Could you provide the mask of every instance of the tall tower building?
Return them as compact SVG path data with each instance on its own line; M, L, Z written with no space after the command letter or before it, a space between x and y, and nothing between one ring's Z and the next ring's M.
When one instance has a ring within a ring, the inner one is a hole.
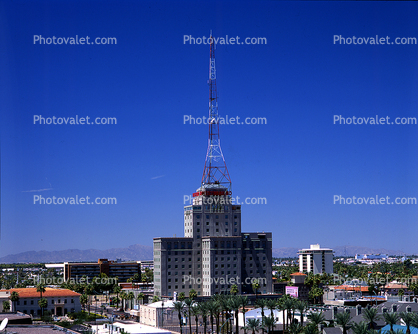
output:
M187 295L191 289L196 290L198 296L208 296L221 293L229 293L231 286L236 285L240 293L254 293L252 284L256 281L259 285L258 293L268 293L272 291L272 233L241 233L241 205L233 205L231 181L220 144L218 102L216 83L215 46L213 42L210 46L209 87L209 131L208 146L201 184L193 195L193 204L184 207L184 238L154 238L154 293L159 296L173 297L175 292L183 292Z

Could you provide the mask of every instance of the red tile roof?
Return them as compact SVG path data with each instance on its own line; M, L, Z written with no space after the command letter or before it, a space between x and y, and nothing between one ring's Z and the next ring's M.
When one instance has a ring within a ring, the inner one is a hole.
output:
M338 286L335 286L334 289L335 290L355 291L360 291L360 286L359 286L342 285ZM368 286L361 286L361 292L368 292Z
M46 288L46 291L42 293L42 297L77 297L81 295L81 294L75 292L68 289L62 289ZM39 298L40 296L40 292L36 292L36 288L17 288L19 289L1 290L0 291L10 291L10 293L14 291L18 292L19 296L19 298Z
M290 275L291 276L306 276L308 275L298 272L296 272Z

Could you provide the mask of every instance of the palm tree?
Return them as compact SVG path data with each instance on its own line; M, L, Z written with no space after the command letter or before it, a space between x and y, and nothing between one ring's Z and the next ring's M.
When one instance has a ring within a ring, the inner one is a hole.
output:
M351 318L349 313L344 312L342 313L337 313L336 315L336 319L337 325L341 326L343 330L343 334L347 334L347 331L351 326L350 322Z
M122 311L126 310L125 309L124 300L127 300L127 293L124 291L123 290L120 294L121 301Z
M239 291L238 286L235 284L233 284L230 289L230 293L233 295L237 295L237 294Z
M178 295L177 299L180 301L184 301L185 297L185 293L184 292L180 292Z
M189 298L192 300L197 297L197 293L196 290L192 289L189 291Z
M177 312L178 313L178 317L180 328L180 334L182 334L182 314L184 310L184 304L181 300L180 302L174 302L174 308Z
M307 317L315 328L316 330L317 331L318 331L318 327L319 325L324 323L325 319L324 314L321 312L317 312L319 313L311 313L307 315Z
M207 330L207 318L209 314L209 310L206 303L202 303L198 304L200 309L200 313L202 317L203 321L204 329L204 334L206 334Z
M368 323L369 329L374 329L374 325L375 321L380 319L380 316L377 314L378 312L377 308L371 308L369 309L365 309L363 315L363 317L366 321Z
M86 294L82 294L80 297L80 303L83 308L84 312L85 310L85 306L88 302L88 296Z
M385 319L386 324L390 325L390 330L392 334L393 332L393 325L394 325L398 322L400 318L398 313L394 312L385 312L387 313L383 313L384 321Z
M256 306L257 306L262 309L261 310L262 322L264 321L264 309L266 306L266 300L264 299L259 299L257 300L256 301ZM264 334L264 328L265 327L261 326L262 333Z
M126 299L130 301L130 309L132 309L132 302L135 298L135 296L133 292L131 290L127 295Z
M304 328L304 334L318 334L319 330L318 332L318 327L313 324L314 323L311 323L307 324Z
M191 306L191 315L195 317L196 334L198 334L198 327L199 317L201 313L200 312L200 308L198 304L195 304ZM190 320L190 326L191 324L191 318Z
M265 325L268 331L269 332L273 330L276 323L276 319L273 317L265 317L264 320L264 324L262 325Z
M137 298L138 303L141 299L142 303L145 296L142 292L138 294L137 297Z
M416 316L414 313L406 312L401 312L400 315L401 318L405 324L406 328L407 326L406 333L406 334L410 334L410 326L414 323L416 322Z
M283 323L282 321L283 327L283 332L284 332L286 328L285 327L285 300L289 298L289 296L287 295L285 295L281 297L278 302L276 308L278 311L282 311Z
M352 332L353 330L354 334L368 334L368 324L366 322L362 321L358 323L353 323L352 328Z
M40 300L38 302L38 304L41 308L41 316L43 316L43 308L39 303L43 298L42 297L42 292L43 294L46 290L45 285L41 283L39 283L36 287L37 290L36 291L40 293ZM44 304L43 302L42 304Z
M245 311L246 313L245 307L248 306L248 297L246 296L242 296L242 294L239 298L242 309L243 321L244 326L246 322L245 315ZM246 333L246 331L244 328L244 333Z
M293 322L294 323L291 323L288 330L290 334L299 334L303 332L303 326L301 324Z
M267 307L270 311L270 317L273 318L274 318L274 311L276 308L278 304L276 300L272 299L268 299L267 301L266 299L266 309Z
M308 307L307 303L303 301L297 300L295 304L295 308L299 311L300 314L301 324L303 327L304 319L304 314L306 310L307 312ZM346 334L345 332L344 334Z
M294 302L292 298L287 298L284 300L283 307L285 311L286 309L286 324L285 328L287 329L289 324L289 318L290 320L290 324L292 321L292 310L294 307Z
M252 283L252 287L255 292L256 296L256 302L257 300L258 290L260 287L260 285L258 281Z
M193 304L194 303L192 299L188 298L187 297L184 302L188 308L187 310L188 312L188 320L189 324L190 334L192 333L191 314L191 308Z
M219 307L217 302L213 300L210 300L206 302L206 306L209 312L210 316L210 321L211 333L213 333L213 318L218 311L218 307Z
M19 293L16 291L12 291L10 297L9 297L13 304L13 310L15 313L16 309L16 303L19 299Z
M117 300L116 298L117 303L117 307L118 309L119 299L119 294L121 291L121 287L118 285L117 285L113 288L113 292L117 295Z
M42 311L42 318L43 316L43 309L47 307L48 303L46 298L41 298L38 300L38 304Z
M241 300L239 296L235 296L234 294L229 300L229 305L231 309L232 310L234 311L235 321L236 324L235 329L236 334L240 333L239 332L239 327L238 323L239 319L238 320L240 305L241 307Z
M261 325L260 324L260 320L256 319L247 319L247 323L245 327L243 327L244 331L249 330L253 331L252 332L252 334L256 334L254 333L259 330Z

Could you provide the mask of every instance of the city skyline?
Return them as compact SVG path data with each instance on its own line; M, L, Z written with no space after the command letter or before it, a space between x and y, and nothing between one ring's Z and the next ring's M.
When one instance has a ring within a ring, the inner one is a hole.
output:
M180 235L185 202L200 187L207 145L207 124L190 124L192 119L208 117L209 45L184 43L185 36L205 37L212 31L216 38L265 38L267 44L217 44L216 59L220 117L266 120L267 124L241 125L221 123L220 132L223 152L232 182L232 197L261 199L263 204L242 204L242 230L255 232L272 231L274 248L293 247L351 245L400 250L409 254L418 253L413 241L417 231L418 205L388 205L397 198L417 198L417 125L391 125L396 118L418 118L416 45L338 44L333 36L352 36L403 38L418 36L418 27L413 24L418 10L416 3L286 2L243 2L238 11L234 3L216 3L215 9L209 2L186 5L182 2L104 3L99 7L94 3L41 1L37 3L4 3L5 27L2 38L5 49L0 58L5 73L1 79L1 227L0 256L28 251L96 248L105 249L137 244L151 246L153 238ZM117 38L117 45L94 45L34 44L34 36L71 38L96 37ZM115 198L118 204L39 204L42 198ZM116 120L116 124L86 125L86 117L91 121L97 119ZM41 118L60 118L64 124L38 124ZM363 124L340 124L341 118L353 120L363 119ZM352 196L363 199L362 204L347 204ZM376 118L390 124L364 124ZM372 197L380 204L370 204ZM75 118L80 124L69 124Z

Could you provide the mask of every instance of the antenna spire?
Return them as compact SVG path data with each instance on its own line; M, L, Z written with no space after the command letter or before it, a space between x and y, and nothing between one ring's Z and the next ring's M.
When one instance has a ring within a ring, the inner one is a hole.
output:
M208 118L209 132L208 147L206 157L204 170L202 180L202 188L226 188L231 192L231 180L229 174L221 148L220 142L219 127L218 98L217 94L216 81L215 50L215 44L211 32L210 39L210 57L209 78L208 82L209 86L209 120Z

